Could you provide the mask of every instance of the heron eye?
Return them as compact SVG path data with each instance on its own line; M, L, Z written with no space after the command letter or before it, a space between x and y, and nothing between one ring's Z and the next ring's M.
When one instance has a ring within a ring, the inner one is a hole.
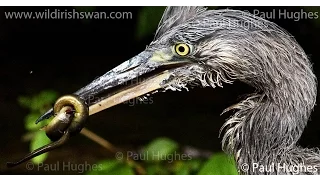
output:
M183 43L175 45L175 51L178 55L183 56L185 56L189 54L190 52L190 46L186 44Z

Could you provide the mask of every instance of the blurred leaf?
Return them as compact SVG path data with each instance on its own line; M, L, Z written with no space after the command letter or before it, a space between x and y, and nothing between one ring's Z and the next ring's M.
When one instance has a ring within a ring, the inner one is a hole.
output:
M52 103L56 100L58 96L57 92L56 92L52 90L47 90L40 92L40 94L38 96L38 100L40 100L41 99L44 104L51 103Z
M234 160L227 155L223 153L215 153L209 159L203 166L199 172L198 174L201 175L237 175L238 173L235 164Z
M36 124L35 125L35 120L40 117L40 113L32 113L28 114L25 118L25 129L31 131L38 130L42 127L41 124L42 123Z
M24 121L25 129L29 131L35 131L33 138L31 139L30 146L30 150L32 151L50 143L50 139L48 138L47 137L44 131L37 131L53 118L50 118L37 124L35 124L36 119L40 117L41 113L54 103L58 96L58 95L55 91L49 90L45 90L43 91L42 91L38 94L31 97L28 97L24 96L18 97L18 103L22 106L29 109L31 112L25 117ZM47 158L48 154L49 153L45 153L36 157L31 160L33 163L38 164L42 162Z
M200 168L203 162L199 159L192 159L194 160L186 161L189 168L193 171L198 171Z
M91 171L87 172L88 175L134 175L134 171L131 166L130 166L124 162L117 160L105 160L97 163L97 168L96 168Z
M111 170L106 174L113 175L134 175L134 170L129 165L125 164L120 164L122 165L117 166L117 168Z
M173 170L176 175L185 175L192 174L194 172L198 172L199 169L202 163L201 160L197 159L191 159L193 160L179 161L176 162Z
M30 150L32 151L49 143L50 143L50 139L46 136L44 131L37 131L34 137L31 141L30 146ZM47 157L49 155L46 153L44 153L32 159L32 162L36 164L42 163Z
M190 170L185 166L181 166L183 167L179 169L180 170L176 172L176 175L189 175L190 174Z
M148 175L168 175L169 173L168 169L164 167L160 164L149 164L145 167L146 169L146 171Z
M50 105L50 106L55 102L58 97L58 96L57 92L50 90L47 90L40 92L40 94L34 97L32 102L34 105L32 109L38 111L43 111L43 108L46 106Z
M186 163L180 161L178 162L177 162L174 170L176 175L186 175L190 174L190 170L188 166L187 167Z
M178 148L178 144L174 141L170 139L166 138L159 138L154 140L150 143L144 148L143 152L147 158L146 160L151 161L157 161L166 160L168 156L169 155L175 152Z
M58 96L58 95L55 91L49 90L45 90L36 95L31 97L27 97L23 96L19 97L18 100L19 104L24 107L29 109L34 112L39 112L43 111L43 108L54 103Z
M149 175L154 175L158 174L158 172L163 168L159 165L161 164L151 164L147 166L146 169L146 173Z
M87 174L92 175L99 175L104 173L102 172L107 172L111 170L116 167L119 163L119 161L115 160L103 160L105 161L101 161L95 164L98 164L98 168L96 169L90 170L92 171L87 172Z
M156 31L159 22L165 9L165 7L143 7L140 11L138 15L136 38L141 39L145 37L146 36L150 35Z
M35 123L36 119L38 119L40 117L40 113L32 113L28 114L25 118L25 129L29 131L37 131L39 130L49 123L54 117L51 117L42 121L37 124Z

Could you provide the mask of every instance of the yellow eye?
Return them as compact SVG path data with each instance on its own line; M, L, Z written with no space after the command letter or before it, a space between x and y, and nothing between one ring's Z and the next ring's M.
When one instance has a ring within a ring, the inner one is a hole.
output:
M182 43L180 44L176 44L174 48L176 53L181 56L185 56L189 54L190 52L190 46L186 44Z

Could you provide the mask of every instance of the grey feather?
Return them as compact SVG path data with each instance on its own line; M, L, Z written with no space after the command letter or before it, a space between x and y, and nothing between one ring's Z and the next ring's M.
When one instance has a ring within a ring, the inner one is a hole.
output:
M256 91L241 102L226 109L225 112L231 110L235 112L226 122L220 131L224 134L222 141L224 151L231 154L236 158L240 174L320 174L320 154L317 148L310 149L302 148L297 144L306 126L316 102L317 88L317 80L312 68L311 62L305 52L292 35L274 23L248 13L236 10L207 10L203 8L187 7L178 7L176 8L168 8L165 12L161 21L154 40L148 48L159 48L172 45L177 42L184 42L194 46L194 50L188 58L194 60L194 64L176 69L172 78L164 85L164 89L178 90L185 87L189 84L215 87L220 86L224 83L231 83L235 81L241 81L255 87ZM300 169L298 172L281 168L283 164L293 167L313 167L312 171ZM257 170L253 168L254 163L266 167L274 165L274 169L270 172ZM248 164L250 168L247 172L241 170L242 164Z
M162 17L159 23L158 28L155 35L155 39L159 38L161 36L166 32L176 25L181 24L187 21L191 18L196 16L198 14L206 10L206 8L197 6L175 6L171 7L168 7L166 8Z

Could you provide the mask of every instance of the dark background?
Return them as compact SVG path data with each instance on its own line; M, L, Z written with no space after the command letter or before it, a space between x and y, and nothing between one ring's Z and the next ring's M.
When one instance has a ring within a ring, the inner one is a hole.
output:
M94 79L117 65L142 51L153 38L152 33L142 38L136 38L138 19L142 7L97 7L94 11L131 11L134 19L116 19L81 21L83 20L5 20L3 11L43 11L47 9L72 9L72 7L0 7L0 14L0 169L0 173L9 174L32 174L37 173L51 174L60 172L30 172L22 165L13 169L6 169L5 163L21 157L29 152L29 142L21 142L21 137L25 132L23 118L28 114L28 110L21 107L17 102L18 95L34 95L45 89L52 89L57 91L61 94L68 94L74 92ZM219 130L227 116L220 114L225 108L240 100L241 95L251 92L251 88L241 83L236 83L232 85L227 85L223 88L195 88L190 91L158 93L152 96L152 103L134 105L122 104L111 108L91 117L87 127L119 147L138 147L147 143L154 138L163 136L171 138L183 145L188 145L200 149L212 151L221 151L221 138L219 138ZM314 64L314 70L318 78L320 71L320 33L320 19L303 19L296 21L292 19L270 19L291 33L297 40L309 56ZM52 152L47 160L48 163L60 160L75 162L91 162L110 156L105 150L82 135L78 135L71 140L65 147ZM300 144L304 147L320 147L320 123L319 116L320 110L317 105L311 119L302 137ZM235 9L249 10L258 9L262 11L269 12L279 7L228 7ZM280 7L289 11L300 11L302 7Z

